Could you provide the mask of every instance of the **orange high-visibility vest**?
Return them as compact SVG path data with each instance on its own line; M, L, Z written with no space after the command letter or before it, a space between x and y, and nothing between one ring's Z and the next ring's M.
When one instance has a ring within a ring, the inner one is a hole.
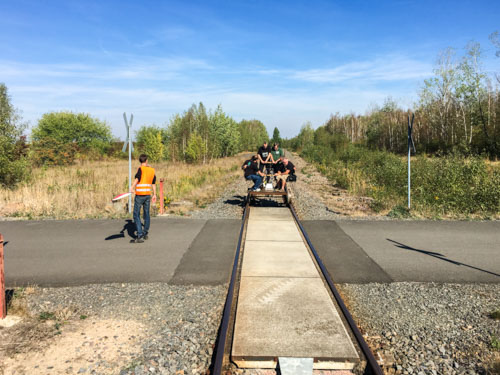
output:
M136 186L136 190L135 194L138 195L151 195L152 191L152 183L155 175L155 171L154 168L147 166L142 166L140 167L141 171L141 178L137 185Z

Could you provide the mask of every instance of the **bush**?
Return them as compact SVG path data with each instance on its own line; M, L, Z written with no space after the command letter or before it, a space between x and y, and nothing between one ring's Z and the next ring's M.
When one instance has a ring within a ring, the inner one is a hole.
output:
M485 160L478 157L466 158L457 154L437 158L417 157L412 162L412 209L435 214L474 215L497 214L500 210L500 169L488 166ZM393 209L389 214L394 217L407 217L408 213L403 209L407 199L407 165L405 159L391 153L382 151L372 151L364 147L350 144L346 149L335 151L327 146L309 146L300 154L307 160L316 164L319 170L338 186L356 194L371 196L374 200L372 208L379 211L385 208Z
M413 180L415 188L413 192L415 203L425 206L433 206L436 211L443 213L451 212L467 214L488 213L494 213L500 211L500 169L489 168L485 161L478 157L466 158L456 155L432 159L418 158L414 166Z
M12 188L19 183L28 179L30 175L30 166L27 157L27 147L25 139L22 135L25 126L20 123L20 118L16 111L10 102L10 98L8 95L7 88L4 84L0 84L0 185Z
M45 137L38 141L34 141L32 147L31 159L33 164L37 166L47 165L45 166L68 165L73 164L78 153L78 146L74 143L65 143L51 137Z
M165 159L165 147L163 143L163 135L162 130L155 126L142 126L137 133L136 140L137 145L141 153L148 155L148 159L152 162L156 162Z
M43 115L38 124L32 131L32 139L36 153L41 152L47 154L42 157L33 156L38 163L41 160L49 160L54 164L60 165L69 164L69 160L78 157L94 159L98 158L106 153L111 144L112 139L110 128L104 123L85 114L80 113L76 114L69 112L51 112Z
M202 137L196 133L194 133L190 136L186 150L186 160L192 163L196 163L201 161L206 152L206 148L204 143Z

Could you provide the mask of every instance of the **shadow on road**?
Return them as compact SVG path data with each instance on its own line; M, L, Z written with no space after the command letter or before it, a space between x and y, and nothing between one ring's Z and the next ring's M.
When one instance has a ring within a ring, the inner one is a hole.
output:
M125 237L125 231L127 232L128 236L132 238L133 240L135 237L135 233L136 227L134 223L131 219L127 219L125 224L123 228L118 234L114 234L109 236L105 238L106 242L108 240L112 240Z
M428 251L414 248L396 241L387 238L385 239L395 244L396 247L407 250L413 251L434 257L434 258L442 260L459 266L463 266L483 272L489 274L500 277L500 274L499 274L486 270L473 266L456 261L449 259L447 259L445 255L435 252Z

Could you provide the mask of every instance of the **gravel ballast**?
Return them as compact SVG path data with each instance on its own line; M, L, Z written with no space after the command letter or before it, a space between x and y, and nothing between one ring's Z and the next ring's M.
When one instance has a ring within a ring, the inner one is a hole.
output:
M130 363L124 363L120 374L205 374L209 367L212 359L213 348L216 338L226 294L226 286L207 287L175 286L158 283L150 284L114 284L94 285L66 288L43 288L29 298L30 309L35 316L42 312L56 310L60 307L70 306L81 314L87 315L91 318L133 320L145 324L147 333L142 343L142 354ZM94 364L89 363L89 368L82 369L81 373L100 373Z
M500 284L445 284L423 283L392 283L390 284L368 284L362 285L344 284L339 286L356 321L363 331L372 347L376 347L388 369L387 373L408 374L485 374L498 354L492 347L492 339L500 336L500 321L491 318L490 314L500 308Z

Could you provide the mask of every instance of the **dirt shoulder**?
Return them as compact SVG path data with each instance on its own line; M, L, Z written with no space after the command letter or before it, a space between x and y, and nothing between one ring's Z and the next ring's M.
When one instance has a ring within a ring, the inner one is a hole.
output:
M19 320L16 325L8 326L0 325L0 375L45 373L56 374L96 373L103 374L115 374L133 364L135 359L140 355L141 348L140 343L145 337L145 325L141 322L131 320L108 318L104 319L97 316L89 316L74 305L54 306L47 302L43 311L34 312L28 305L28 299L40 294L40 290L36 288L17 289L9 308L9 317Z
M296 167L297 180L291 188L297 190L299 203L302 208L302 214L303 218L308 219L318 216L322 216L320 211L326 211L325 215L332 219L349 218L384 218L380 213L376 213L370 207L370 203L374 200L369 197L360 197L352 195L345 189L341 189L335 186L312 165L308 163L297 154L292 152L287 151L287 155ZM317 205L318 201L325 207L319 211L315 208L316 214L307 212L309 210L304 206L309 204L313 207Z

